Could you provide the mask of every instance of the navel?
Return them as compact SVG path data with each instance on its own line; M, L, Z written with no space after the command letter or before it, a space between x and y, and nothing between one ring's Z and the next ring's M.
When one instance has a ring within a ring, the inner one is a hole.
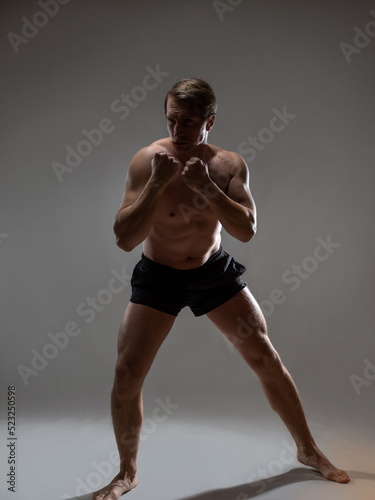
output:
M174 217L175 216L175 212L170 212L169 215L170 217Z

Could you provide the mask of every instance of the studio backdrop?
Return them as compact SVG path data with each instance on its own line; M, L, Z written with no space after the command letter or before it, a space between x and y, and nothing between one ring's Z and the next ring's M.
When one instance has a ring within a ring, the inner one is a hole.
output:
M240 243L222 231L223 247L247 268L244 277L267 317L270 337L295 380L309 411L340 414L360 422L368 417L374 394L375 361L374 320L374 107L375 5L369 1L243 1L225 0L159 1L96 0L16 1L1 1L2 113L0 245L1 261L1 409L5 420L8 386L16 386L18 419L39 419L86 415L109 416L109 396L113 380L118 328L130 294L130 276L142 250L141 245L128 254L117 248L112 226L121 201L130 158L141 148L167 135L163 104L166 92L181 78L194 76L208 81L215 90L219 104L216 123L208 142L241 154L249 166L251 188L258 210L258 232L250 243ZM260 409L266 404L256 379L237 353L205 317L197 319L184 308L159 353L144 385L145 408L153 408L155 397L178 404L182 413L231 414L246 406Z

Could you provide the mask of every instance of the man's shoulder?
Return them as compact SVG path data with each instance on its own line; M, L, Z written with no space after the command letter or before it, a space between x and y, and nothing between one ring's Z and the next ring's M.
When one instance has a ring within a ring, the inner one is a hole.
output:
M135 153L131 160L130 167L140 168L143 166L147 168L150 167L153 158L156 152L163 151L167 151L167 144L166 139L160 139L142 148Z
M211 151L212 159L216 162L223 164L231 165L235 169L240 168L246 166L245 162L239 153L232 151L226 150L217 146L208 143L208 145Z
M142 148L133 156L133 160L137 161L148 160L153 158L156 152L163 151L168 151L168 138L162 139L157 140L146 146Z
M145 148L143 148L149 151L149 152L153 154L158 151L164 151L162 150L168 151L171 147L171 142L170 138L163 138L157 140L153 142Z

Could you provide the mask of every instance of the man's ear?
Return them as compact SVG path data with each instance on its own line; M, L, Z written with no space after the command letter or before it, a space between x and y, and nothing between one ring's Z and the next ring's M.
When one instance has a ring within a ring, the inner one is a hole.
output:
M216 116L214 113L213 116L212 114L207 122L206 126L206 130L209 131L213 128L215 122Z

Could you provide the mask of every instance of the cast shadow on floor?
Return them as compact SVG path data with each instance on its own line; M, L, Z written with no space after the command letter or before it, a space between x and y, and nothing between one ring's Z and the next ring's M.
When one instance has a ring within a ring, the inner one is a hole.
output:
M285 473L236 486L220 489L207 491L202 493L186 497L181 497L176 500L248 500L290 484L313 480L326 481L322 475L317 471L312 469L301 467L297 467ZM375 480L375 474L352 471L348 471L352 483L356 479L371 479ZM337 485L344 488L347 485Z
M180 498L177 500L237 500L237 498L243 500L251 499L275 489L276 489L289 484L310 480L322 480L322 476L317 472L309 469L301 468L295 468L285 473L265 478L235 486L226 488L213 490L187 497Z
M324 477L317 471L303 467L299 467L282 474L235 486L219 489L215 489L189 496L180 497L175 500L248 500L282 487L295 483L314 480L325 481ZM355 480L364 479L370 479L375 480L375 474L357 471L347 471L351 479L351 485ZM75 497L68 500L92 500L92 494L82 496ZM339 487L345 487L345 484L341 485L338 484ZM122 498L126 498L125 494Z

